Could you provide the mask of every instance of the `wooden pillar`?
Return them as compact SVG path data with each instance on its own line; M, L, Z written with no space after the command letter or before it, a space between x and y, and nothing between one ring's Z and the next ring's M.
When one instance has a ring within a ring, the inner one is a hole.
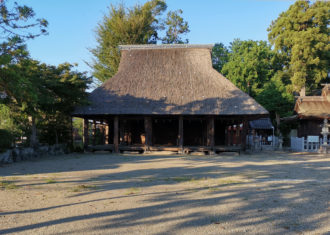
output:
M114 119L114 152L117 153L119 152L119 120L118 116L115 116Z
M150 146L152 146L152 121L151 117L144 117L145 134L145 151L149 151L150 150Z
M93 120L92 135L93 140L92 138L92 144L95 145L96 143L96 122L97 121Z
M227 129L227 146L230 146L231 144L231 126L228 126Z
M181 116L179 116L179 124L178 139L178 143L180 150L181 153L183 153L183 140L184 142L183 137L183 117Z
M84 148L86 151L89 143L89 132L88 134L89 120L86 118L84 118L83 133L83 142Z
M110 131L109 133L109 127L110 129L109 125L110 125L109 121L106 121L105 124L105 144L109 144L110 143L109 138L110 138L109 135Z
M73 151L74 147L74 141L75 143L74 136L73 123L73 119L74 118L70 117L70 138L71 136L70 141L70 147Z
M246 140L248 129L248 122L247 120L243 120L242 136L241 145L243 151L247 150L246 149Z
M208 146L211 148L211 152L213 152L214 148L214 138L215 130L214 117L209 117L207 121L207 146Z

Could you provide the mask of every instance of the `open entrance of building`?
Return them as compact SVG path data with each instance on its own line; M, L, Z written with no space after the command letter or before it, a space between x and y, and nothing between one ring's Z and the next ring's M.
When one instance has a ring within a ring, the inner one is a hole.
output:
M215 132L214 137L215 145L218 146L225 146L226 144L226 129L227 123L225 121L221 120L219 120L215 119Z
M207 144L207 124L206 120L202 119L198 119L186 120L184 118L183 123L183 145L186 146L206 146Z
M119 144L122 145L144 145L145 143L145 133L144 120L142 119L121 119L119 122L119 128L120 132L119 136L120 136L119 140Z
M156 146L178 146L178 134L179 126L178 119L172 118L154 118L152 122L152 144Z

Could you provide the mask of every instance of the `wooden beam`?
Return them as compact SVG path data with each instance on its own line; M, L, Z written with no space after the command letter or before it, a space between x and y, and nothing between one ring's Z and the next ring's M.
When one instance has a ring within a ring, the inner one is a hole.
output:
M110 129L110 125L109 121L106 121L105 124L105 144L110 144L109 139L110 130L109 132Z
M241 145L243 151L247 150L246 149L246 139L248 131L248 122L247 120L243 120L242 136Z
M96 120L93 120L92 133L92 144L95 145L96 143Z
M184 132L183 127L183 117L181 116L179 116L179 124L178 139L178 143L180 150L181 148L181 153L183 153L183 130Z
M86 118L84 118L83 133L83 141L84 149L87 150L89 142L89 132L88 134L89 120Z
M152 121L151 117L144 117L145 134L145 151L150 151L150 146L152 146Z
M209 117L207 120L207 146L209 146L213 151L214 145L214 140L215 128L214 117Z
M118 116L115 116L114 119L114 152L117 153L119 152L119 120Z

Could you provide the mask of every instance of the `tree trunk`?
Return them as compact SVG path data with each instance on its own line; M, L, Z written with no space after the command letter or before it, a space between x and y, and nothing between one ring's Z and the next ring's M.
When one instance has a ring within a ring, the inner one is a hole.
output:
M37 143L37 131L35 122L35 118L36 117L33 116L29 117L29 119L31 127L30 145L30 147L35 147Z
M56 127L55 130L55 144L58 145L58 133Z
M277 113L275 113L276 118L277 130L276 129L277 133L278 137L280 134L280 128L279 130L280 122L280 115Z

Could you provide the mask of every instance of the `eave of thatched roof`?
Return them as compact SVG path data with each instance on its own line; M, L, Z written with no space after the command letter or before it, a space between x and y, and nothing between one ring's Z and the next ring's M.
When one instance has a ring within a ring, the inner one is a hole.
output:
M253 120L249 122L249 125L251 129L272 129L275 127L272 124L270 119L268 118L262 118L254 120Z
M322 90L322 95L320 96L306 96L298 97L294 109L300 118L330 118L330 85L325 85L323 89Z
M168 45L134 46L121 46L121 61L117 74L105 82L99 87L92 92L89 98L92 105L77 108L74 114L75 116L94 115L119 115L123 114L132 115L174 115L178 114L187 115L268 115L267 111L253 99L236 87L227 79L212 68L211 59L211 45L178 45L172 46Z

